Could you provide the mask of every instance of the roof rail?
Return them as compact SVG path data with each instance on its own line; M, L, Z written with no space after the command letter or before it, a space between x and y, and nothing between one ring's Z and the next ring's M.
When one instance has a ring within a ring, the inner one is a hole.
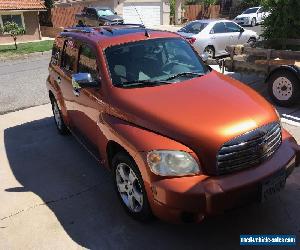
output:
M137 26L138 27L145 28L145 25L141 24L129 23L113 23L109 25L106 26L122 25L127 26L125 25L132 26Z
M77 32L90 33L94 31L94 29L90 27L84 26L76 26L72 27L66 28L62 31L65 32Z

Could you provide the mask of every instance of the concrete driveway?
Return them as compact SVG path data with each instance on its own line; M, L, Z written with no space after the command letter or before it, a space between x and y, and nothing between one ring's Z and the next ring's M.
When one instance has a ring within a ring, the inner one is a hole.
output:
M81 248L96 249L226 249L230 250L239 249L239 234L296 234L299 240L300 234L300 219L299 215L300 201L300 168L296 169L293 174L288 180L285 190L266 203L262 204L254 204L226 212L222 215L209 218L199 225L171 225L157 220L148 224L141 224L128 217L124 212L118 201L113 189L110 173L101 167L82 147L72 136L61 136L57 133L53 120L49 104L18 111L0 116L0 199L1 203L0 216L0 249L77 249ZM289 127L300 143L299 127L283 124Z

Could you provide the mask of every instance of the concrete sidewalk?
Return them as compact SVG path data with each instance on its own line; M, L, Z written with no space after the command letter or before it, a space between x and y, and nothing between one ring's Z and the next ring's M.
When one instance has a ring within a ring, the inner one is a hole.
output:
M300 234L300 219L299 215L300 201L300 172L297 168L292 176L288 178L286 189L272 200L263 204L255 204L227 212L223 215L209 218L199 225L171 225L158 221L148 224L138 223L127 216L120 205L114 192L110 173L99 166L72 136L60 136L56 130L51 112L51 108L49 104L6 114L0 117L0 249L79 249L84 248L99 249L193 249L201 247L201 249L223 249L227 250L238 249L239 243L239 234L244 233L265 233L296 234L299 240ZM299 128L295 134L300 143Z

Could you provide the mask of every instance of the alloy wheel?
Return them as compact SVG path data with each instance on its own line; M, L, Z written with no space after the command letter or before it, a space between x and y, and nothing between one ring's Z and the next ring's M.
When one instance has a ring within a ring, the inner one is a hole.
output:
M63 123L60 111L58 106L56 102L54 101L52 105L53 105L53 112L54 118L57 126L61 131L63 124Z
M118 191L124 203L130 211L136 213L140 212L143 208L143 194L142 187L140 183L138 178L134 172L130 167L130 166L125 163L119 163L116 168L116 182Z

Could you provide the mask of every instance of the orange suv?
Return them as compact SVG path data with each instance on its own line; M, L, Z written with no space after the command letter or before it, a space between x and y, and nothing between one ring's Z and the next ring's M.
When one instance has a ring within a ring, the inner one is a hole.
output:
M204 63L188 42L180 36L172 32L149 30L137 25L117 25L92 28L70 28L61 33L55 40L47 81L47 85L57 128L61 134L72 133L99 161L104 166L112 171L115 188L121 203L129 214L140 220L148 220L154 215L162 219L175 222L199 222L206 216L218 213L248 202L265 200L284 187L286 178L300 162L300 150L294 138L281 127L280 118L274 108L262 97L250 88L224 75L214 71Z

